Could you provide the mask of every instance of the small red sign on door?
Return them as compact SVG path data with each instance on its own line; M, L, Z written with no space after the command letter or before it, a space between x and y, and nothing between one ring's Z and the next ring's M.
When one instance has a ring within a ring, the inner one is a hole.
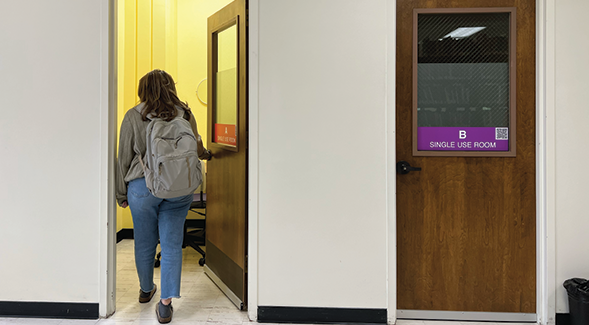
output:
M215 134L214 138L216 143L229 145L236 146L236 125L224 124L215 124Z

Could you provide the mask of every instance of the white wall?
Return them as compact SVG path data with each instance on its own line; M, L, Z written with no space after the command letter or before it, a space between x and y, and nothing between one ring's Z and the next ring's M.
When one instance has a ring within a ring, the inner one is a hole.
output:
M259 67L258 112L259 160L258 289L258 306L369 308L386 308L386 261L387 208L386 203L386 84L387 8L385 0L370 1L308 0L259 0Z
M104 20L106 1L96 0L89 1L69 0L52 1L40 0L0 1L0 148L2 152L0 163L0 276L2 280L1 301L99 302L101 257L99 224L107 219L101 214L100 198L106 181L102 176L103 147L101 143L101 120L105 111L104 54Z
M589 278L589 211L587 203L589 192L587 185L589 181L589 151L586 143L589 138L589 62L586 57L589 52L589 45L586 41L586 16L589 11L589 2L585 0L557 0L556 5L556 117L556 270L557 313L568 313L568 302L565 289L561 286L565 280L574 277Z

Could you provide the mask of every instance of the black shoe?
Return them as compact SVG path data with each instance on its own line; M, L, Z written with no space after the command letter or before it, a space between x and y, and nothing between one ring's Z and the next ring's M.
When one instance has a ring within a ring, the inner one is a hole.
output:
M156 306L156 313L158 321L158 322L162 324L171 322L172 318L173 310L172 304L166 305L162 304L161 299Z
M157 285L154 284L154 288L149 292L144 292L141 290L140 289L139 302L142 303L146 303L150 301L154 295L157 290Z

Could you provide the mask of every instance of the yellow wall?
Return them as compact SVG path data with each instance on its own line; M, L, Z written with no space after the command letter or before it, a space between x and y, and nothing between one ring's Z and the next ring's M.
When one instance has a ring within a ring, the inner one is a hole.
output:
M187 102L196 118L199 132L205 144L207 139L207 107L199 101L196 95L196 88L200 81L207 77L207 18L232 1L230 0L118 0L118 122L119 128L126 111L138 103L137 88L139 79L148 72L154 69L161 69L170 73L175 80L180 99ZM130 210L117 207L117 230L133 227ZM200 97L206 101L206 80L199 89Z
M177 0L178 16L178 70L177 87L179 95L182 100L187 101L198 123L199 132L202 137L205 144L207 140L206 124L207 118L207 107L199 101L196 95L196 87L203 79L207 78L207 18L225 6L232 2L232 0ZM206 101L207 83L205 80L199 89L199 96Z

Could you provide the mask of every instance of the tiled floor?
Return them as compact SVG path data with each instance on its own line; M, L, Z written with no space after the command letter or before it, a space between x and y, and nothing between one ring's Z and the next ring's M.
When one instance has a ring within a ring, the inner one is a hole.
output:
M191 248L185 248L183 256L183 266L181 288L182 299L173 299L174 312L173 319L174 324L213 322L217 323L222 322L229 324L240 324L247 320L247 313L238 310L203 272L203 267L197 265L201 255ZM97 324L128 324L122 321L133 322L129 324L158 324L156 319L155 308L158 299L153 299L150 303L142 304L137 303L139 286L134 262L133 247L133 240L124 240L117 245L117 312L107 320L103 320ZM159 288L160 282L160 268L155 268L154 279ZM159 289L154 298L159 298Z
M197 264L201 256L191 248L185 248L184 253L181 293L182 298L173 301L174 311L172 325L252 325L247 318L247 313L238 310L213 283L204 273L202 267ZM155 305L159 296L159 289L153 300L145 305L137 302L139 286L134 264L133 245L133 240L123 240L117 246L117 292L116 313L108 319L94 320L75 320L11 318L0 318L0 325L67 325L71 324L88 325L159 325L155 315ZM400 320L396 324L403 325L494 325L494 323L450 322L432 322ZM160 268L155 268L155 283L159 285Z

